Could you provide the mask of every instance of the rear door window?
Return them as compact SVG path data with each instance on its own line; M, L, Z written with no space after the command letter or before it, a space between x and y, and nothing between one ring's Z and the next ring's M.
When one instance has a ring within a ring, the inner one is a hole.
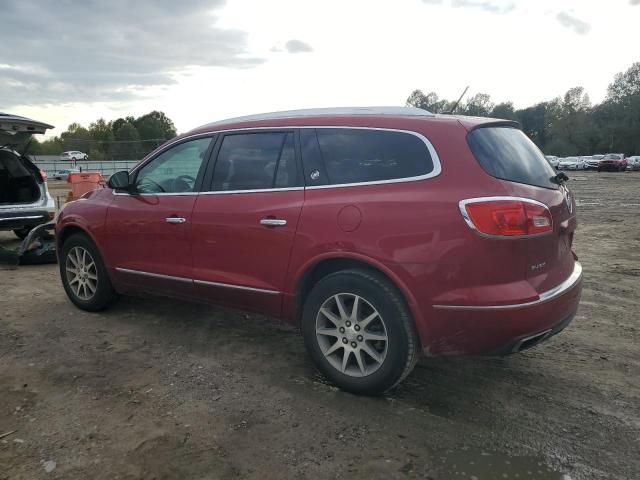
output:
M319 147L329 184L345 184L394 180L428 175L434 168L433 160L425 142L420 138L410 133L384 130L339 128L315 129Z
M294 144L294 134L290 132L267 132L263 133L246 133L225 135L219 150L213 176L213 191L219 191L258 190L290 187L298 185L298 172Z
M511 127L481 127L470 132L467 137L468 145L483 169L491 176L508 181L547 188L559 188L550 179L557 174L545 158L543 154L529 138L521 130Z

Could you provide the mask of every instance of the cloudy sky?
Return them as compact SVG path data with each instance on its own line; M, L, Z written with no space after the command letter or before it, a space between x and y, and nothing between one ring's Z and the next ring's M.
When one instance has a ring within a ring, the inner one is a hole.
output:
M513 101L518 108L557 96L574 86L584 86L594 102L602 99L614 75L640 60L640 0L180 0L22 0L1 2L0 110L29 116L54 124L58 134L72 121L88 123L103 115L107 120L127 115L139 115L155 109L168 113L180 132L225 117L284 109L333 106L402 105L412 89L432 90L449 99L458 96L467 84L471 93L486 92L496 101Z

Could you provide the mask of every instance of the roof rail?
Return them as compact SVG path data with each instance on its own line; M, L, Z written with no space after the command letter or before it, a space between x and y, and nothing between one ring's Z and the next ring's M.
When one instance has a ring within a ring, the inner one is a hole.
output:
M281 111L251 115L232 118L216 121L203 126L206 127L230 123L236 123L240 122L289 118L324 116L359 115L379 115L402 116L416 116L431 117L436 116L429 111L413 107L380 106L382 107L349 107L321 108Z

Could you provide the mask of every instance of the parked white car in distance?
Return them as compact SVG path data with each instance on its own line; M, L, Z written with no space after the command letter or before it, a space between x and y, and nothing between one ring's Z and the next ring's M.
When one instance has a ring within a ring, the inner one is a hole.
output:
M86 160L88 159L88 155L82 152L78 151L65 151L67 152L63 152L60 156L61 160L68 161Z
M586 162L578 157L569 157L560 159L558 169L565 170L582 170L586 169Z
M631 156L626 159L627 161L627 170L635 171L640 170L640 156Z
M71 169L66 169L60 170L56 172L52 175L52 178L58 180L66 180L69 174L72 173L79 173L82 171L78 168L69 168Z
M556 156L549 155L545 155L545 157L551 166L555 168L556 169L558 168L559 162L560 159Z

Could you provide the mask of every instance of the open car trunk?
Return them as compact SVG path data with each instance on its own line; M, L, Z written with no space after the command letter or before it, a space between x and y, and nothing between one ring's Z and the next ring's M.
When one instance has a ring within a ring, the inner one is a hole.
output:
M0 205L29 204L37 202L40 198L42 193L38 182L40 181L39 172L33 170L34 168L30 162L24 160L12 151L0 149Z
M34 134L41 134L54 126L19 116L0 112L0 206L24 204L31 204L40 201L46 190L40 185L44 182L37 167L25 157L30 138Z

